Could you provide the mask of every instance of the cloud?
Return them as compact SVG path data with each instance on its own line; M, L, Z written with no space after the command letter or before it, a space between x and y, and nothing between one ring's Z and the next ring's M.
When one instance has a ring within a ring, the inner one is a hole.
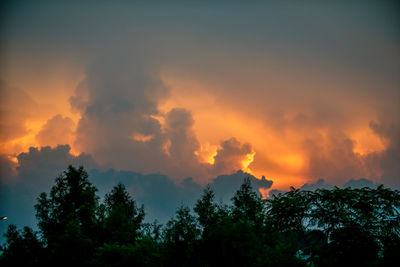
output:
M364 178L359 178L361 179L352 179L347 182L343 185L343 188L354 188L354 189L358 188L362 188L366 187L370 188L374 188L374 189L378 187L379 185L369 180Z
M335 184L342 184L350 179L356 180L364 177L377 183L396 188L400 187L400 168L398 162L400 162L400 128L398 123L388 120L382 119L381 122L370 121L370 127L374 134L380 138L385 148L381 150L363 154L356 152L355 147L355 141L343 133L329 133L325 135L314 136L314 139L309 139L304 142L304 147L308 154L309 165L306 175L313 180L316 177L324 177L328 181Z
M74 127L74 123L71 118L67 117L63 117L62 115L58 114L53 117L46 122L43 126L39 133L36 135L36 139L41 146L50 146L54 147L60 144L71 144L73 140Z
M379 177L379 171L371 164L367 164L368 157L355 152L355 142L346 135L340 132L338 133L329 133L324 136L320 135L316 136L312 139L307 139L304 143L304 148L307 153L309 162L309 166L307 173L310 178L319 177L324 177L330 182L341 183L353 177L353 179L366 176L372 179Z
M18 164L14 172L12 168L16 166L5 156L0 157L1 161L0 192L0 214L6 214L9 218L7 224L27 225L34 226L35 222L34 216L35 212L33 207L40 192L48 192L53 185L56 177L65 170L69 164L77 167L83 165L89 173L89 180L99 189L98 194L101 198L120 182L126 185L127 189L139 204L144 204L147 213L146 220L150 221L157 219L162 222L166 222L174 213L177 207L182 204L192 207L200 197L204 187L189 177L184 179L179 182L171 177L158 173L145 174L127 170L116 170L111 168L106 171L104 166L98 166L90 155L84 154L77 156L71 155L69 145L53 147L31 148L29 152L18 154ZM245 178L249 177L254 190L267 189L271 187L272 182L263 178L259 180L253 176L242 171L228 175L221 175L210 180L210 186L214 190L217 201L228 203L243 182ZM6 224L1 224L0 232L4 233L6 229Z
M180 181L187 177L192 177L195 181L204 183L213 177L225 173L231 173L243 167L242 162L252 150L249 144L241 144L235 137L222 141L216 153L214 165L202 162L198 155L200 144L194 129L195 121L191 111L185 108L173 107L166 111L161 111L159 107L170 96L170 88L162 81L159 73L161 68L154 56L136 51L129 55L123 50L112 54L99 57L87 68L85 79L76 87L75 94L69 99L73 110L80 113L81 117L77 127L74 146L80 151L84 151L92 155L100 164L105 165L118 169L137 171L145 173L160 172Z
M0 185L4 183L11 182L16 179L14 177L15 173L16 163L10 160L10 159L7 155L3 154L0 154ZM0 202L1 204L1 200Z
M272 186L273 182L268 180L264 177L260 180L256 178L252 175L241 171L237 171L236 173L229 175L221 175L212 180L210 184L211 188L215 191L215 197L217 201L221 201L227 203L233 196L243 182L245 178L250 178L251 183L254 190L258 192L261 189L268 189Z
M18 88L11 87L3 81L0 81L0 114L1 118L0 125L0 143L5 142L13 139L22 137L26 135L29 131L25 124L29 118L33 117L38 108L36 103L27 92Z
M85 81L81 81L75 89L74 93L69 99L70 106L73 113L83 113L85 110L88 103L88 90L89 90L86 82Z
M301 186L300 189L303 190L313 191L319 189L333 189L334 187L334 185L328 183L327 184L323 178L319 178L315 183L307 183Z
M74 149L89 153L101 163L119 169L129 169L148 173L160 171L178 180L191 176L195 181L235 171L241 166L242 152L224 152L224 142L233 137L257 152L251 168L257 174L276 178L276 184L293 182L302 183L303 179L324 177L328 183L337 179L341 182L362 177L398 184L398 150L394 141L387 144L385 155L372 146L367 156L356 153L358 147L369 147L368 137L363 145L353 133L370 131L369 122L374 119L377 124L398 124L399 109L397 27L395 9L390 5L336 3L329 9L320 5L290 7L278 4L261 4L256 6L173 4L152 6L145 3L123 3L113 6L114 12L108 12L109 5L65 4L61 10L48 2L35 5L8 5L5 21L6 80L25 80L27 76L36 77L36 73L50 73L57 64L68 67L67 72L82 70L83 81L68 94L59 98L57 104L68 99L73 111L82 116L79 122ZM22 136L27 132L24 122L31 115L18 108L7 113L10 121L2 124L1 139ZM207 143L219 148L214 167L200 162L195 155L196 148ZM175 108L181 110L176 120L182 120L183 133L164 122ZM37 83L31 90L27 81L25 91L34 96L48 93Z
M379 153L375 153L369 156L368 160L372 163L378 163L380 167L382 173L379 182L392 187L400 188L400 123L396 122L387 121L382 119L380 123L373 121L370 124L371 129L380 137L387 146L385 150Z
M221 173L228 173L243 168L242 162L246 157L249 154L253 152L250 144L241 144L236 138L232 138L221 142L220 147L217 151L215 158L214 165L215 170Z
M33 206L36 202L36 199L41 192L48 192L54 183L54 179L71 164L75 166L84 165L88 170L98 166L91 156L86 154L81 154L77 156L70 154L70 147L67 145L60 145L54 148L48 147L35 148L31 147L28 152L21 153L17 156L18 164L16 167L4 154L1 158L0 195L0 214L6 214L9 218L7 222L22 225L29 225L33 226L35 221L35 214ZM5 233L5 224L1 224L0 227L1 232ZM15 172L9 167L16 168Z
M179 164L182 161L195 162L198 160L193 152L199 150L199 144L196 136L193 130L194 121L191 113L187 110L179 108L174 108L166 114L165 121L165 126L166 134L171 143L168 149L168 153L173 159L178 161Z
M84 100L80 102L81 117L77 128L75 145L79 150L91 153L101 164L108 164L119 169L128 169L145 172L155 171L153 166L160 166L159 172L164 169L168 158L164 150L165 145L167 141L160 122L152 116L161 115L157 108L159 101L168 95L169 90L146 65L140 57L130 57L123 54L101 58L91 64L87 71L84 82L88 96L85 107L83 107ZM152 137L145 142L134 137L139 135Z

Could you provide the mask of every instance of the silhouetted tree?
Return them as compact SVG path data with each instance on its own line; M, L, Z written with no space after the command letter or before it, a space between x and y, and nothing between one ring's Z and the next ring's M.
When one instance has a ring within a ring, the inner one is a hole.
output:
M38 266L42 264L43 255L44 251L42 242L38 240L36 232L33 232L31 228L25 226L22 231L18 231L15 225L9 225L7 232L4 236L6 237L6 242L7 246L3 250L3 254L0 256L2 265L7 266Z
M232 199L233 203L232 215L234 220L239 221L245 221L253 224L257 227L261 226L263 222L265 215L264 213L265 207L264 201L262 200L261 195L256 193L253 189L249 178L246 178Z
M277 196L274 195L272 198L267 200L267 212L268 220L272 227L277 230L283 232L293 231L296 232L305 232L305 225L309 219L310 205L312 198L312 192L308 191L299 190L292 187L290 191L283 194L282 193Z
M200 232L197 226L196 218L190 213L190 209L186 207L182 206L177 210L175 217L168 221L164 230L164 238L165 260L167 266L193 266L197 262L194 257L195 257L195 249L196 243L199 238L199 234Z
M379 247L375 238L371 233L357 225L349 225L342 228L336 229L332 232L330 241L325 250L322 251L319 264L322 266L377 266Z
M62 263L68 264L85 263L90 259L95 246L95 242L98 229L96 222L96 211L98 204L98 197L94 194L97 190L88 180L88 175L82 166L77 169L69 165L67 170L56 179L56 184L52 188L48 198L46 193L42 193L38 199L38 204L35 205L37 219L40 232L46 245L46 249L49 256L49 260L51 264Z
M41 193L35 206L39 229L39 235L26 226L21 232L11 224L6 234L6 243L1 247L0 264L15 266L36 266L40 265L65 266L76 265L99 266L311 266L396 266L400 244L400 192L380 186L376 189L342 189L307 191L292 188L289 192L283 193L265 201L253 190L250 179L246 179L231 200L231 206L214 202L214 192L207 186L194 207L195 216L188 207L181 206L164 228L159 223L144 223L144 208L138 206L122 184L118 184L106 195L102 204L98 205L97 189L91 184L83 167L77 168L70 166L57 179L49 194Z
M162 266L162 257L161 250L159 244L155 242L152 238L146 237L137 240L135 244L131 244L121 245L117 243L111 244L106 243L102 246L97 248L91 265L98 266L111 266L115 267L132 266Z
M105 240L109 243L116 243L123 244L134 243L136 239L140 236L140 232L145 214L143 206L138 208L135 201L131 198L124 185L120 184L114 187L110 193L106 194L104 204L104 208L105 214L103 223L104 223Z

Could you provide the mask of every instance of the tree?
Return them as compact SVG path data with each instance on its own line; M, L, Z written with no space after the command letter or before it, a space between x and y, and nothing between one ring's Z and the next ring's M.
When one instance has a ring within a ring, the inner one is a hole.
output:
M193 266L197 262L194 256L200 256L195 254L196 250L195 249L196 243L199 238L199 230L197 226L196 218L191 214L189 208L182 206L177 211L175 217L168 221L164 230L164 245L165 259L167 266Z
M7 233L5 234L7 246L3 249L3 253L1 256L1 263L7 266L38 266L43 263L42 259L43 255L43 244L38 240L36 232L32 231L32 229L28 227L24 227L22 231L18 231L15 225L9 225L8 228Z
M134 244L130 244L122 245L116 243L112 244L105 243L103 246L96 248L96 250L92 264L95 266L110 266L114 267L133 266L162 266L161 261L161 254L159 246L154 240L148 237L144 237L139 240Z
M379 247L374 237L371 233L357 225L348 225L342 228L336 229L332 232L331 239L325 250L321 252L320 263L323 266L377 266Z
M264 203L260 195L253 191L250 180L249 178L246 178L241 186L232 199L233 205L232 215L235 220L241 221L245 220L259 226L263 223L264 217L264 212L265 208Z
M204 190L201 198L197 201L195 205L194 210L197 215L197 219L203 231L203 235L207 235L208 229L218 222L218 218L221 213L221 209L214 201L214 192L208 185Z
M299 190L292 187L290 191L286 193L275 196L275 194L272 198L267 200L267 218L272 227L277 230L283 232L304 232L306 223L309 219L310 204L312 199L312 192L308 191Z
M140 231L145 214L143 205L139 208L138 208L135 201L131 198L124 185L119 184L113 188L112 191L105 196L104 207L105 211L104 226L104 230L106 238L105 240L109 243L116 243L123 244L134 243L136 239L140 236Z
M82 166L77 169L69 165L68 169L56 178L56 184L52 188L48 198L46 193L42 193L38 199L38 203L35 206L39 229L45 243L52 263L57 262L71 263L84 262L90 258L94 248L97 237L98 228L96 222L96 210L98 206L98 198L95 193L97 190L88 180L88 175Z

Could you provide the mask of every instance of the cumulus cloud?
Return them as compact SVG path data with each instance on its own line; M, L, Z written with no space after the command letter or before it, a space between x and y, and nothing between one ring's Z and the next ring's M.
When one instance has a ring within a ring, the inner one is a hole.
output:
M70 144L73 142L74 124L71 118L67 117L63 117L62 115L58 114L53 117L46 122L43 126L39 133L36 135L36 139L41 146L50 146L54 147L60 144Z
M84 165L88 170L98 166L91 156L84 154L77 156L70 155L70 147L67 145L60 145L54 148L48 147L37 148L31 147L28 152L21 153L17 156L18 164L16 167L6 156L2 155L0 168L1 172L0 181L0 214L6 214L9 218L8 223L34 225L34 211L33 207L37 198L41 192L48 192L54 182L54 179L71 164L75 166ZM6 226L1 224L1 231L4 233ZM14 172L10 167L16 168Z
M195 162L198 160L193 152L199 150L199 144L196 136L193 130L194 121L190 112L187 110L179 108L174 108L166 114L165 122L165 126L166 134L170 140L170 144L168 148L168 154L172 156L172 158L178 161L186 160L189 162Z
M215 158L214 165L202 162L198 155L200 145L194 130L195 121L191 111L185 108L173 107L165 112L161 112L159 107L170 94L170 88L162 81L159 73L161 68L153 55L141 54L136 51L127 56L124 52L101 56L89 66L84 79L75 90L75 95L70 98L70 103L73 110L81 113L81 118L77 125L75 144L79 151L84 151L92 155L102 164L107 164L114 168L150 173L159 171L175 179L180 180L190 176L197 181L205 182L211 178L224 173L231 173L243 167L242 162L252 150L250 144L241 144L237 139L233 138L221 142Z
M18 166L16 169L18 173L19 181L26 185L35 187L44 185L48 185L52 178L67 168L65 167L71 164L77 166L82 165L89 169L96 167L98 165L91 156L83 153L77 156L70 154L70 145L59 145L54 148L48 146L39 148L31 147L28 152L21 153L17 156L18 162Z
M242 169L242 161L245 159L247 155L253 152L250 144L244 143L246 144L241 144L236 138L232 138L221 142L220 147L217 151L215 158L214 156L215 161L214 163L215 169L221 173L229 173L235 170Z
M101 163L106 163L120 169L128 169L147 172L153 171L154 165L159 165L161 172L165 167L167 156L163 149L166 143L166 139L159 121L152 116L160 115L157 108L159 100L167 96L169 90L148 68L140 57L132 58L124 55L99 58L88 68L84 82L87 88L88 96L86 107L82 106L85 101L80 101L80 108L82 117L78 124L75 144L79 150L89 152ZM139 140L133 137L139 135L152 137L147 141Z

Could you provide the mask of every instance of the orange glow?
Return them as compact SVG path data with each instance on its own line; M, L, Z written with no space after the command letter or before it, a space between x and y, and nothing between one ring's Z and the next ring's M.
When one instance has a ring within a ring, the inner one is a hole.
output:
M276 159L278 163L292 170L298 170L302 168L304 163L303 157L301 155L297 154L287 154L289 155L285 155L278 157Z
M255 157L256 152L252 152L254 153L251 153L247 155L246 154L246 159L242 161L242 170L247 173L254 174L250 169L249 166L254 160L254 155Z
M214 145L212 145L208 142L204 142L206 143L200 145L200 147L198 151L195 151L195 154L201 162L206 163L213 165L215 161L215 158L213 158L217 155L217 151L218 147Z
M13 139L7 142L0 143L0 147L3 153L10 155L18 154L29 150L29 147L36 147L45 146L49 145L45 143L40 145L36 139L36 136L40 131L49 118L45 119L40 119L30 120L26 121L25 126L27 130L27 134L19 138ZM70 153L76 156L82 152L76 149L73 145L73 143L70 143L71 150Z
M7 158L12 162L17 164L18 162L18 158L16 156L12 155L7 155Z
M135 141L142 142L147 142L153 139L154 137L155 136L148 135L144 135L139 133L135 133L132 137Z
M265 175L274 181L273 189L287 189L291 186L298 187L309 181L308 172L308 155L306 150L303 146L305 140L319 136L326 143L323 138L328 138L332 131L329 126L323 127L311 125L303 128L289 124L283 126L274 124L273 119L264 117L263 113L242 107L224 101L224 97L218 94L218 83L211 85L182 76L163 73L161 78L171 90L171 96L160 104L159 108L160 114L150 116L159 121L162 127L164 123L164 115L173 108L185 108L191 111L195 122L193 130L198 140L200 147L195 153L200 162L213 165L217 154L218 147L221 141L234 137L242 143L250 144L253 152L247 155L245 159L241 162L242 170L258 177ZM38 114L26 121L27 134L23 137L14 139L0 145L2 152L9 155L10 161L17 163L15 155L28 150L30 146L39 146L35 138L37 134L48 120L57 114L70 117L76 126L80 118L80 114L70 112L69 97L74 94L74 89L82 78L82 74L76 74L72 77L59 74L49 75L49 79L30 77L25 81L13 81L22 88L32 88L32 97L40 106ZM344 132L354 143L353 152L362 155L383 151L386 147L385 143L369 128L369 118L374 118L372 114L368 114L357 119L359 124L348 125L339 130ZM132 139L139 142L148 142L155 137L138 133L133 133ZM294 110L285 110L282 119L289 122L299 114ZM172 143L168 140L163 147L165 154L170 156L169 150ZM71 154L76 155L86 151L78 151L71 142ZM268 190L263 190L263 196L268 196Z
M3 153L11 155L16 154L27 151L31 146L37 146L37 142L35 138L36 134L40 131L42 124L42 122L35 120L37 121L27 121L25 125L27 130L27 134L24 136L10 140L10 141L2 143L0 145Z
M337 126L331 126L321 127L317 125L303 128L296 125L287 124L283 130L278 126L264 118L262 113L248 112L252 109L242 108L227 102L223 102L224 98L215 93L219 91L218 84L206 84L191 77L179 76L165 72L162 76L163 81L171 88L171 97L160 106L160 110L165 113L174 107L186 108L192 112L195 123L193 127L201 147L197 154L202 161L213 165L216 150L203 149L211 144L216 147L223 140L235 137L242 143L249 143L257 155L250 154L242 163L242 170L247 171L258 177L264 175L271 178L274 182L274 189L287 189L291 186L298 187L309 181L308 172L308 161L309 153L304 146L305 139L320 140L324 145L329 146L331 134L335 135ZM385 146L381 139L369 128L369 121L375 117L373 113L366 114L356 119L358 124L344 124L337 128L354 141L354 152L363 155L384 150ZM300 113L289 109L281 116L290 122ZM300 110L306 114L313 110ZM336 127L334 132L331 127Z
M361 155L365 155L369 153L383 151L386 147L385 145L379 137L374 134L370 128L360 128L362 129L358 129L353 132L349 134L351 136L352 140L355 140L355 145L353 151Z
M215 163L215 156L217 155L217 151L214 151L212 155L209 156L206 160L206 162L212 165Z

